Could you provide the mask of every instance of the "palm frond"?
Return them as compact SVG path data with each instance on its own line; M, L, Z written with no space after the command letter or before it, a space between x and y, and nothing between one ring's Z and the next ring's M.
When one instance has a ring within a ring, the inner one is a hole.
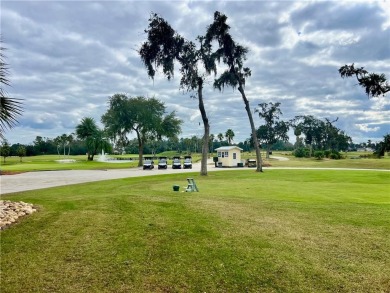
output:
M15 126L18 122L17 117L21 115L22 111L22 100L8 97L4 88L4 86L10 86L10 82L8 78L9 73L8 69L8 65L4 61L4 56L3 51L6 49L0 45L0 107L0 137L3 138L3 132L8 128L10 129ZM0 44L2 41L0 37Z
M18 122L17 117L21 115L22 111L22 104L21 100L13 98L6 97L3 90L1 88L0 91L0 132L4 132L7 128L11 128L15 126Z

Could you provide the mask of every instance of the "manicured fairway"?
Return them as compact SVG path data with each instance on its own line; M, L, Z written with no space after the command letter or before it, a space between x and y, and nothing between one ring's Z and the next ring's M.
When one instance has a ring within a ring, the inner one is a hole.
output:
M39 205L40 211L1 233L1 292L388 292L390 285L390 172L382 171L269 170L263 174L247 171L212 172L206 177L193 175L200 189L200 193L182 193L188 174L124 179L76 185L7 195L2 199L21 200ZM180 192L171 191L174 184L181 185Z

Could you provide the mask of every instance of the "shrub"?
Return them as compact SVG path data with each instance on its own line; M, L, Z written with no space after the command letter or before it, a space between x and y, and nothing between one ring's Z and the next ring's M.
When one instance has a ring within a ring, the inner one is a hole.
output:
M309 150L305 148L299 148L297 149L293 152L294 156L300 158L305 157L309 157Z
M336 151L332 151L331 155L330 153L330 158L333 159L334 159L336 160L341 159L341 155L340 153Z
M322 151L317 151L314 153L314 157L318 160L322 160L324 157L324 152Z
M329 158L331 153L331 151L329 150L325 150L324 152L324 156L327 158Z

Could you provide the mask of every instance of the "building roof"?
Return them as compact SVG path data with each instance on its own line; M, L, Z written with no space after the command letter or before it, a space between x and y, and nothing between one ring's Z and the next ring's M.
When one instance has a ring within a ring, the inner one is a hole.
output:
M234 149L238 149L242 151L243 149L237 146L222 146L224 147L220 147L214 150L219 151L228 151Z

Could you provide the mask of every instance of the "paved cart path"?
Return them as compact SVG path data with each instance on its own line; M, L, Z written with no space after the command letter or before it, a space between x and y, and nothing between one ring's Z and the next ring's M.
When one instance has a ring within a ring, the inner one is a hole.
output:
M1 186L0 190L2 194L31 190L82 183L114 179L158 175L177 173L200 172L200 163L193 163L193 169L176 169L174 170L170 168L160 170L156 167L151 170L143 170L143 168L112 169L92 170L69 170L47 171L28 172L12 175L4 175L0 176L0 180ZM214 168L214 166L210 166L210 168Z
M200 172L200 163L193 163L193 169L175 169L169 168L165 170L159 170L156 168L152 170L144 170L141 168L114 169L102 170L72 170L50 171L45 171L29 172L12 175L4 175L0 176L0 185L1 183L0 193L4 194L52 187L76 184L81 183L132 177L136 177L158 175L177 173L181 173ZM213 163L209 161L208 172L218 171L241 170L246 170L253 171L253 168L216 168ZM390 172L390 170L353 169L343 168L325 168L328 170L357 170ZM266 167L263 169L304 169L319 170L319 168Z

